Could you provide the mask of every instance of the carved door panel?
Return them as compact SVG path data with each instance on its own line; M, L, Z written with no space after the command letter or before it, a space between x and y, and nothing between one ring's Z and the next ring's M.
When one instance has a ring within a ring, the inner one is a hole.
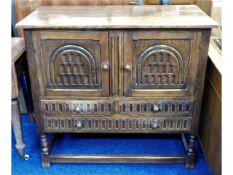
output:
M197 45L194 41L195 37L195 33L178 31L174 32L164 31L159 31L155 32L139 32L125 33L124 40L125 47L124 64L124 95L127 96L175 96L186 96L192 94L192 88L191 84L195 81L193 75L197 68L194 59L198 59L193 51Z
M42 94L47 95L62 95L85 96L109 96L109 69L108 46L108 32L95 32L87 31L89 32L79 31L46 31L44 32L40 32L40 40L43 52L41 54L43 59L41 59L42 68L41 70L44 81L39 84L45 84L40 88L43 88Z

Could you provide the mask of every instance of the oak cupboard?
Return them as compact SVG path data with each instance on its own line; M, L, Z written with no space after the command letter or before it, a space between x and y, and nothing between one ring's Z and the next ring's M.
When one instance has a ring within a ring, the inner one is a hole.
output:
M186 167L194 167L194 142L198 127L209 41L211 28L216 26L216 23L195 5L175 5L172 6L65 6L41 7L17 24L17 28L23 28L25 37L36 118L41 139L42 151L42 163L43 167L49 167L51 162L100 162L104 163L115 162L124 163L128 162L149 163L165 162L186 163ZM170 133L181 134L187 154L183 155L55 155L49 153L50 145L47 141L46 133L61 133L59 132L92 133ZM189 133L187 141L185 135Z

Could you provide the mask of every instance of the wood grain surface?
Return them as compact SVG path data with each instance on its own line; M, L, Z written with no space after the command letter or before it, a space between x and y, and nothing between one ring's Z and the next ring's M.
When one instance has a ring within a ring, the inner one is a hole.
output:
M162 6L156 6L150 5L152 6L54 6L50 7L46 6L38 8L39 9L35 11L16 25L19 28L57 28L59 29L64 28L69 29L94 28L98 29L109 28L115 29L114 28L156 28L207 28L216 27L217 23L208 16L195 5L184 5Z
M194 142L198 129L208 50L211 28L216 26L215 22L196 6L97 6L41 7L16 25L23 28L25 35L35 111L39 131L41 135L42 151L42 165L48 168L51 161L49 152L47 148L46 133L70 132L85 133L190 133L188 140L185 160L186 166L192 168L194 164ZM63 162L70 161L79 162L82 158L73 156L65 157L60 155L52 158ZM121 161L133 162L128 157L120 157ZM167 158L161 155L157 158L161 161ZM96 157L86 157L85 160L91 161ZM110 157L111 161L118 161L117 157ZM175 157L172 162L182 159ZM148 157L142 161L148 163ZM157 162L156 155L153 159Z

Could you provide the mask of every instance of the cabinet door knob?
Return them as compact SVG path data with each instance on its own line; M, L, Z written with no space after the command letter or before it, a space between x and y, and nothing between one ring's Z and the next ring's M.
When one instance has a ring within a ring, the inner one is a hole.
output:
M107 63L103 63L102 65L102 69L107 71L108 69L109 71L109 64Z
M76 112L80 112L80 107L79 106L75 108L75 110Z
M154 130L155 129L159 128L159 121L154 121L155 122L152 122L151 126Z
M81 128L82 126L82 125L81 121L78 121L76 126L78 127L76 128Z
M160 110L158 106L159 105L154 105L153 107L153 111L156 112L158 112Z
M130 71L131 71L131 65L130 64L126 64L124 67L125 70Z

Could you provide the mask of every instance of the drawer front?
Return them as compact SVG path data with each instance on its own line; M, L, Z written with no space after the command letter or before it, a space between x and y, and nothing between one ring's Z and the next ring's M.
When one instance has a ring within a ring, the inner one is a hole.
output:
M59 95L82 96L109 96L109 67L108 44L108 32L78 31L42 31L37 35L41 38L37 40L42 51L38 57L38 61L41 66L39 76L40 84L42 91L42 95L52 95L54 96ZM37 49L38 52L41 49Z
M192 95L193 91L192 87L196 77L194 75L197 70L197 62L199 58L196 55L198 51L197 47L198 45L195 38L197 34L195 32L175 31L159 31L151 32L142 31L138 32L134 32L126 34L124 39L126 49L124 59L124 96L181 96Z
M122 99L118 100L110 99L112 100L106 100L41 100L41 105L42 113L47 114L65 114L63 115L76 114L85 115L89 114L93 115L98 114L103 114L101 115L108 114L130 114L141 115L141 114L153 117L156 116L165 116L163 117L172 116L177 116L181 117L192 116L193 103L192 100L161 100L128 100Z
M41 100L41 107L43 115L45 131L50 132L113 132L143 132L149 133L152 132L169 132L190 131L192 115L193 101L188 99L178 99L174 100L170 99L164 100L157 99L151 100L142 100L130 98L107 98L109 99L73 100L75 99L59 100L51 100L45 99Z
M44 126L46 132L82 132L86 133L90 132L103 133L128 133L132 132L137 133L152 133L161 132L159 133L166 132L186 132L190 131L191 125L191 118L133 118L128 117L124 118L102 117L97 118L93 117L82 117L84 118L76 117L66 117L62 118L58 117L44 117Z
M147 114L155 116L190 116L192 115L193 103L191 100L150 100L138 101L132 100L134 101L121 101L120 104L120 113L125 114L129 114L133 113L137 114Z
M71 115L75 114L76 115L84 115L106 114L110 114L115 112L114 106L114 102L109 100L103 101L105 100L89 100L91 101L83 100L42 100L41 103L41 108L43 113L46 114L54 114L67 115L65 114Z

